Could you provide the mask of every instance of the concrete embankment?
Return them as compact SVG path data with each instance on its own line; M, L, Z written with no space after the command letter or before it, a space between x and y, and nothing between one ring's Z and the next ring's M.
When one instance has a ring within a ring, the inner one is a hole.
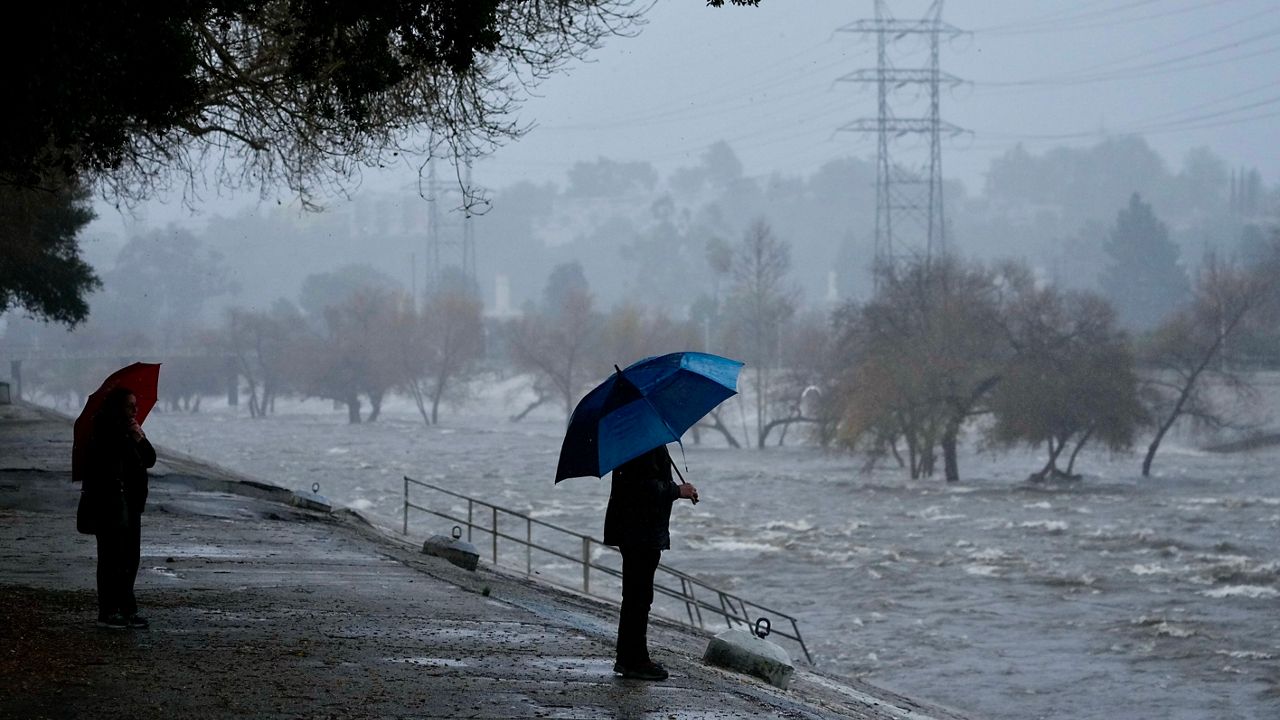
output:
M328 513L297 504L289 491L162 450L143 524L143 555L137 590L150 631L107 630L94 625L95 540L73 531L78 488L69 482L70 421L29 405L0 407L0 718L525 718L719 718L742 717L956 719L957 714L851 680L800 667L785 690L701 663L708 634L655 621L650 644L673 676L664 684L622 680L611 673L616 610L612 606L482 565L476 573L463 571L346 512Z

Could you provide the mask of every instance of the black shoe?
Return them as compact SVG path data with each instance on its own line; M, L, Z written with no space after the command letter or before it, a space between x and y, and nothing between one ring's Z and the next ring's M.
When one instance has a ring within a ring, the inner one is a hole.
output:
M97 621L97 626L113 629L127 629L130 625L129 620L119 613L115 613L105 616L100 615Z
M621 661L616 661L613 670L625 679L634 679L650 681L659 681L666 680L670 675L662 665L651 661L635 664L626 664Z
M128 618L127 622L129 627L135 629L143 629L141 630L149 629L149 622L142 616L135 614Z

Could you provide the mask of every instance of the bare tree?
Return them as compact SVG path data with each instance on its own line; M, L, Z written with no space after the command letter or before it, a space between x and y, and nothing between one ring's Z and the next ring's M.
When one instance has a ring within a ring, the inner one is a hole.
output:
M344 302L325 308L325 332L321 335L310 333L295 344L294 350L303 383L304 392L315 397L328 398L346 404L348 411L348 420L353 424L362 422L362 395L368 398L371 408L367 421L375 421L380 414L382 401L392 388L402 385L405 370L398 354L397 338L399 310L407 300L401 294L365 289L350 295Z
M405 373L404 381L427 425L438 424L440 403L452 395L456 401L459 387L483 351L482 302L471 293L453 290L444 290L434 294L428 299L420 317L409 316L409 326L401 337L416 340L415 347L404 355L406 365L415 369Z
M770 371L779 365L782 326L795 311L797 291L786 281L791 265L789 244L777 238L765 219L758 219L748 227L732 258L731 273L733 284L729 293L726 315L729 320L729 328L754 376L753 391L756 408L756 444L763 449L766 437L767 410L770 387Z
M512 418L518 420L534 407L554 397L563 403L566 419L571 414L579 395L585 388L592 365L592 351L598 341L600 321L593 309L593 299L578 263L569 263L553 269L544 292L542 308L528 307L523 316L508 327L508 341L513 361L517 367L532 374L536 399L528 410Z
M251 417L264 417L274 409L275 398L279 393L288 389L290 370L301 351L298 346L306 336L305 323L300 313L286 301L279 301L270 313L256 312L237 308L229 310L222 334L226 350L232 354L238 374L247 382L250 394L248 404Z
M1209 386L1226 387L1238 396L1250 392L1250 387L1244 375L1232 369L1233 342L1248 331L1250 323L1275 310L1280 289L1280 245L1274 245L1265 260L1245 269L1210 254L1203 263L1195 288L1192 303L1161 326L1143 346L1141 355L1144 372L1143 385L1156 431L1143 458L1142 475L1147 478L1162 441L1173 426L1185 416L1204 426L1223 427L1230 424L1230 417L1210 398Z

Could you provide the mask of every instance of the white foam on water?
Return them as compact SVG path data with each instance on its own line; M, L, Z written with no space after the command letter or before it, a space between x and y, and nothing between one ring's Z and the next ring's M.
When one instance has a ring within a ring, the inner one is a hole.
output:
M1163 574L1170 574L1172 571L1157 564L1135 564L1128 569L1130 573L1141 576Z
M704 541L690 541L690 545L699 550L711 550L729 552L775 552L782 549L775 545L764 543L736 540L728 540L717 539Z
M809 521L803 520L776 520L770 522L765 525L765 530L781 530L802 532L814 529L815 525Z
M1008 557L1007 553L997 548L985 548L971 553L970 557L975 560L986 561L994 561L1003 559Z
M366 498L361 497L354 500L347 504L349 508L359 511L367 511L372 509L376 506L374 502Z
M984 577L994 577L999 576L1000 568L988 565L969 565L964 568L966 574Z
M1216 650L1214 654L1223 655L1236 659L1265 660L1276 658L1275 654L1258 651L1228 650Z
M1184 638L1191 637L1197 634L1195 630L1165 622L1162 622L1154 626L1155 631L1157 635L1178 638Z
M1041 529L1053 533L1058 533L1066 531L1070 527L1068 523L1064 521L1052 520L1036 520L1032 521L1024 521L1017 523L1018 528Z
M1276 597L1280 595L1280 591L1270 587L1253 585L1231 585L1204 591L1200 594L1214 598L1243 597L1255 599Z
M1047 501L1041 501L1039 502L1024 504L1023 507L1027 509L1052 509L1052 505Z

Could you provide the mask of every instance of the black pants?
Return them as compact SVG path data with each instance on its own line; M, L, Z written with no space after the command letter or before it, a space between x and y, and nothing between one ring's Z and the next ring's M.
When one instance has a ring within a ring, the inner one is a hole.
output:
M98 555L97 568L97 587L99 616L103 618L118 612L126 617L137 614L137 605L134 593L134 586L140 562L140 513L130 511L128 515L129 522L126 528L96 535Z
M641 665L650 660L647 648L647 629L649 614L654 595L653 582L662 551L655 549L622 547L622 599L616 648L618 660L624 664Z

